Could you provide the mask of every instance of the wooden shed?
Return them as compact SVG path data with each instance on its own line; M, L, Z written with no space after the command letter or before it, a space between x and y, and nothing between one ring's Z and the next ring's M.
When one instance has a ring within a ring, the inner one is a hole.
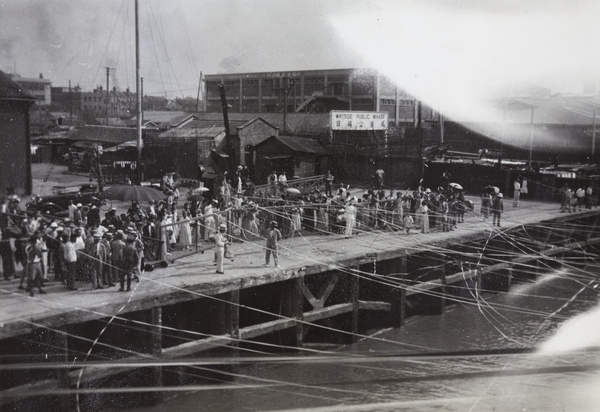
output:
M255 146L256 160L256 170L257 184L266 183L267 177L271 172L276 171L278 175L284 171L289 181L292 177L307 177L326 173L329 167L333 153L315 139L285 136L272 136Z

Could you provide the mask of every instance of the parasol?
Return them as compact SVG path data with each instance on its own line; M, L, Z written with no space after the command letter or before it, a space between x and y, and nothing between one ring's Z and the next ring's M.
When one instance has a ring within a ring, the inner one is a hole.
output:
M199 194L210 191L210 189L206 187L202 186L194 189L190 191L192 195Z
M483 191L486 193L492 193L496 194L500 192L500 189L496 186L495 186L488 185L484 187Z
M459 190L463 190L463 188L460 184L456 183L449 183L449 186L455 189Z
M286 191L286 193L294 195L299 195L301 194L300 190L299 190L295 188L287 188Z
M147 202L152 200L157 201L165 199L167 196L160 191L150 186L141 186L119 185L117 186L113 186L106 189L102 192L102 197L108 199L122 201L141 202L145 201Z

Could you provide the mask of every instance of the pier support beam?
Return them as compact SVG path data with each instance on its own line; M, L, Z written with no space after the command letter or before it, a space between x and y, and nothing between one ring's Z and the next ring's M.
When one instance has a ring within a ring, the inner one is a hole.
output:
M65 365L70 365L67 332L58 332L50 330L47 331L48 337L48 342L51 347L56 348L57 355L54 361L61 362ZM64 389L70 389L70 380L67 368L62 368L58 367L56 371L56 377L60 383L60 387ZM69 411L71 408L71 401L72 397L68 395L59 395L58 400L58 406L60 411Z
M151 320L149 329L151 341L151 349L153 357L156 361L160 361L162 350L162 306L155 306L150 311ZM158 389L149 395L152 404L158 404L162 402L163 398L163 393L161 389L163 386L162 366L155 366L152 370L152 385Z
M356 266L351 268L351 272L349 281L350 289L350 303L352 303L351 327L352 337L352 343L356 343L358 341L359 323L359 282L360 276L358 271L360 267Z
M440 272L440 279L441 283L440 292L440 314L444 314L446 310L446 298L447 294L445 266L444 265L442 269Z
M235 290L229 293L229 299L228 299L230 303L228 311L229 313L229 334L233 340L230 346L237 348L239 345L240 334L239 329L239 321L240 317L239 310L239 306L240 295L239 290Z
M404 326L406 314L406 257L400 257L393 260L393 272L399 284L392 292L391 303L391 321L392 327L399 327Z
M303 292L304 286L304 275L292 280L291 299L291 317L298 320L295 326L295 346L299 348L303 347L304 337L304 309L303 311L304 303L304 296Z

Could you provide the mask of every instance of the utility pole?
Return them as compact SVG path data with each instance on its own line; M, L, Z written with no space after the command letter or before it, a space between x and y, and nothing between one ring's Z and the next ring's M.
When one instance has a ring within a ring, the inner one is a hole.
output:
M592 160L595 156L595 151L596 131L596 116L597 110L596 106L593 106L593 121L592 140L592 146L591 150Z
M197 95L196 108L196 112L199 112L199 107L200 97L202 85L202 72L200 72L200 76L198 90Z
M109 92L109 80L110 68L106 66L106 123L107 127L109 123L108 121L109 117L109 103L110 99Z
M289 94L292 89L295 90L295 80L292 80L291 85L288 77L285 77L283 86L275 89L283 93L284 104L283 105L283 124L282 131L285 136L288 132L287 123L286 119L287 115L287 99Z
M73 124L72 115L72 95L71 80L69 80L69 108L70 122L70 126L74 125Z
M419 99L417 102L417 126L419 142L420 151L421 173L420 178L422 182L424 179L424 175L425 161L423 155L423 146L424 144L423 139L422 116L422 104Z
M139 9L138 0L135 0L135 33L136 55L135 62L136 60L136 108L137 122L136 126L137 136L137 161L136 165L137 175L137 182L138 186L143 180L142 161L141 163L142 153L142 148L141 109L142 111L141 94L140 69L140 58L139 35L139 15L138 11Z
M530 138L529 159L529 169L532 169L532 155L533 147L534 127L534 113L535 107L533 104L531 107L531 120L530 129L531 129L530 134Z

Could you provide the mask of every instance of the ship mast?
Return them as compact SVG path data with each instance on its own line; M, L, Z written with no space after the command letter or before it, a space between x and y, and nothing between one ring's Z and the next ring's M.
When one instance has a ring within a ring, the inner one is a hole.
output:
M136 179L136 183L140 185L143 180L143 175L141 157L142 159L142 100L141 91L140 64L139 30L138 13L138 0L135 0L135 33L136 55L136 117L137 121L136 125L137 137L137 157L136 168L137 174Z

